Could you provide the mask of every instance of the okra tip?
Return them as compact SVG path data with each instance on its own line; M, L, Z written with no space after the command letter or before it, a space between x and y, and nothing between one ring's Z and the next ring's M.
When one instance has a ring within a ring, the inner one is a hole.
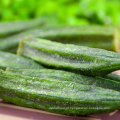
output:
M33 36L27 36L23 38L19 41L19 43L17 51L17 55L21 55L21 50L23 45L23 41L26 41L30 39L31 38L33 38Z
M8 66L5 70L5 72L8 72L10 69Z

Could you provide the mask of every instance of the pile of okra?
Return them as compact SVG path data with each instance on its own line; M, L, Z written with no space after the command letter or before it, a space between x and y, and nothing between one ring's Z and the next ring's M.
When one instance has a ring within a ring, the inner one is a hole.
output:
M9 22L5 23L0 23L0 98L7 102L26 107L43 110L49 112L60 114L77 116L82 115L86 115L104 113L108 113L120 109L120 76L113 72L120 69L119 39L118 31L116 27L108 26L70 26L66 25L58 26L47 26L46 19L40 18L26 21Z

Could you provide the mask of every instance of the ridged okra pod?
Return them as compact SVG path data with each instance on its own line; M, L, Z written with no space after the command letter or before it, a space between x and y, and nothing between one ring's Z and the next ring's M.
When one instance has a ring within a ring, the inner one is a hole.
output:
M119 50L119 45L118 30L117 28L110 26L106 26L92 25L90 26L58 26L51 28L43 28L41 35L37 36L38 37L51 40L53 41L60 42L66 44L72 44L86 46L96 48L100 48L112 51L118 52Z
M100 48L112 51L119 52L119 44L118 35L118 31L115 27L105 26L59 26L55 27L51 27L41 28L20 33L21 34L14 35L10 37L5 38L0 40L0 50L8 51L9 49L13 49L17 48L19 42L23 37L31 35L35 37L43 38L52 40L58 42L60 42L66 44L71 44L80 45L97 48Z
M60 81L69 81L78 83L86 85L94 85L94 86L106 88L115 90L120 91L120 76L115 74L111 74L107 75L104 77L92 77L79 74L74 73L61 70L47 69L19 69L7 68L6 71L12 73L20 74L24 76L36 77L40 79L44 78L47 79L56 79Z
M24 56L28 57L46 66L54 68L66 70L76 72L87 75L98 76L103 76L112 72L113 71L120 69L120 54L118 53L113 52L101 49L85 47L86 46L80 46L69 44L64 44L51 41L43 39L33 38L34 37L30 37L23 39L20 43L18 51L18 54Z
M28 58L20 56L10 53L0 51L0 69L6 69L8 67L13 68L30 69L30 68L33 69L40 69L45 68L39 64L38 64L34 61Z
M37 28L38 26L42 26L45 22L46 19L44 18L36 18L38 19L27 20L21 21L7 22L1 22L0 25L0 38L3 37L7 37L7 36L15 34L20 32L34 28Z
M41 78L24 76L17 74L0 71L0 98L1 98L6 101L22 106L30 107L39 109L51 112L60 114L75 115L84 115L102 113L108 112L116 110L120 108L120 92L113 90L101 87L98 87L93 84L94 85L86 85L74 82L68 81L61 81L57 79L49 78ZM116 84L115 84L113 85L118 85Z

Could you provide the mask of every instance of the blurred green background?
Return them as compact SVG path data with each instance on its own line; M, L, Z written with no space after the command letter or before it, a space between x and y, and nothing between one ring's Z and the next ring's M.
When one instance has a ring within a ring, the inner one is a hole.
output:
M74 25L78 24L80 25L87 24L91 24L110 25L119 25L120 21L120 4L119 0L0 0L0 22L4 21L8 21L25 20L33 18L42 17L44 16L48 18L51 25L52 24L69 24Z

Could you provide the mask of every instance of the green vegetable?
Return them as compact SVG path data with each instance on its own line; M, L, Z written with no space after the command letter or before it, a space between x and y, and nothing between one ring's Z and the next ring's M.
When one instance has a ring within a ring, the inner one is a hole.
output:
M116 110L120 108L120 92L101 87L97 87L93 84L94 85L84 85L79 83L68 81L61 81L57 79L49 78L40 78L24 76L17 74L0 71L0 97L4 100L18 105L35 108L44 110L55 113L71 115L84 115L100 113L108 112ZM116 84L113 84L118 86L117 81Z
M96 25L98 26L63 26L44 28L43 29L41 32L41 36L40 34L36 37L39 37L51 40L58 42L60 42L66 44L70 44L81 45L96 48L100 48L108 50L113 51L119 52L119 47L118 30L113 27L104 26L100 26Z
M120 82L120 75L119 75L112 73L110 74L109 74L105 76L103 76L104 78L113 80L119 82Z
M0 51L0 68L2 69L6 69L8 67L13 68L30 69L30 68L33 69L39 69L44 68L39 64L38 64L32 60L31 59L20 56L10 53Z
M26 36L30 34L31 32L32 31L34 30L29 30L30 31L26 31L12 36L1 39L0 40L0 49L1 51L5 51L8 52L9 51L13 53L16 53L18 46L19 41L25 37Z
M115 75L111 78L110 76L114 74L110 74L105 77L106 78L96 77L91 77L83 75L70 72L60 70L48 69L39 69L41 70L37 69L38 70L32 69L17 69L7 68L6 71L12 73L20 74L24 76L36 77L40 79L56 79L60 81L69 81L74 82L85 85L93 85L97 87L100 87L107 88L115 90L120 91L120 80L118 80L117 76L119 75ZM117 77L114 77L115 76Z
M0 23L0 37L4 37L17 33L21 32L25 30L27 30L31 28L35 28L36 27L41 26L45 23L45 19L44 18L41 18L37 19L23 21L19 21L11 22L6 22Z
M102 49L91 48L83 46L72 45L68 44L64 44L58 43L43 39L29 37L22 40L19 46L18 53L20 55L22 55L31 58L36 61L46 66L55 68L60 69L76 72L87 75L98 76L103 76L116 70L120 69L120 54L118 53L113 52L104 50Z
M117 52L119 51L118 34L117 29L116 31L114 27L98 26L60 26L56 27L49 27L32 30L31 30L9 37L0 40L0 50L8 51L9 49L13 49L17 48L19 41L25 37L26 36L33 35L31 36L42 38L46 38L54 41L59 42L66 44L66 43L71 44L80 45L97 48L100 48Z

